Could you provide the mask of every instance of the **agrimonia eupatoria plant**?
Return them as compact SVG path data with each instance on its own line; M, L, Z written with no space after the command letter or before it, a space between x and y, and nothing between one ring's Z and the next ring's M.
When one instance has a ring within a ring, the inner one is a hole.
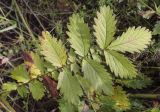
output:
M94 37L92 36L89 28L82 17L77 14L73 14L69 19L68 29L67 33L70 46L68 49L68 42L64 43L60 40L58 40L47 31L43 31L40 40L40 44L38 49L39 53L28 52L24 63L15 68L12 73L11 77L18 82L8 82L3 84L3 90L8 91L17 90L21 97L25 97L30 91L35 100L39 100L44 96L47 89L43 84L41 80L47 75L52 78L55 82L58 82L54 92L58 92L56 89L60 90L59 93L60 98L59 103L59 108L61 112L69 112L84 111L86 105L90 110L101 111L108 109L108 111L113 111L117 110L122 111L130 108L130 103L128 98L125 92L120 85L127 85L134 88L134 84L136 84L136 78L140 76L134 64L122 53L135 53L135 52L139 53L145 49L149 44L151 40L151 33L148 29L141 27L129 27L126 32L122 33L122 35L115 38L116 26L116 22L115 16L112 9L108 6L102 6L97 13L97 15L94 19L95 24L93 25L94 31ZM144 83L142 88L150 82L147 78L146 84ZM119 86L116 86L115 83L118 78ZM52 88L51 92L54 94Z

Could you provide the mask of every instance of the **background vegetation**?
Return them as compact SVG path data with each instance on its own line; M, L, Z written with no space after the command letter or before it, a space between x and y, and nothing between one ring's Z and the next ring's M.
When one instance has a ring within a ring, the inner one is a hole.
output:
M15 82L10 76L12 70L16 67L23 63L25 59L24 58L26 51L33 51L36 47L38 36L42 35L42 31L46 30L65 43L68 37L66 34L67 29L67 25L69 21L69 17L74 13L79 13L81 17L84 17L85 22L87 22L92 33L93 31L94 17L96 17L96 13L100 7L105 5L107 6L109 5L113 10L117 20L117 30L115 35L121 35L128 27L137 26L135 27L142 26L152 31L152 41L149 47L144 51L140 54L136 53L132 54L128 53L125 53L126 56L133 61L137 68L143 75L135 79L122 81L117 79L115 83L122 86L129 98L130 102L130 109L124 110L127 112L160 112L160 103L159 105L160 97L160 40L160 1L158 0L92 0L1 0L0 3L0 80L1 86L8 81ZM24 98L15 91L14 91L9 94L4 92L4 91L1 87L0 91L1 95L0 100L0 108L2 112L8 111L15 112L38 112L59 111L59 100L52 96L57 96L49 93L45 93L45 96L40 100L36 100L32 97L31 93L27 93ZM109 107L105 101L106 104L99 109L99 105L95 104L88 110L83 110L84 112L93 111L97 110L101 112L109 112L105 107ZM109 109L113 112L117 110ZM118 94L123 95L123 92ZM12 85L12 89L15 87ZM122 101L123 99L118 98ZM116 111L121 111L120 109ZM69 46L66 46L67 49ZM67 109L64 109L68 112Z

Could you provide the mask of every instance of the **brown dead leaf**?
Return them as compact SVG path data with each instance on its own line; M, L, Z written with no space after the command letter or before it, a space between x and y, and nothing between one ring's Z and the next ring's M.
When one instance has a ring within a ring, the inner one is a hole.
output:
M43 75L43 81L45 85L49 91L52 96L52 97L57 98L58 96L57 83L57 82L49 77L50 76L45 75L44 77Z

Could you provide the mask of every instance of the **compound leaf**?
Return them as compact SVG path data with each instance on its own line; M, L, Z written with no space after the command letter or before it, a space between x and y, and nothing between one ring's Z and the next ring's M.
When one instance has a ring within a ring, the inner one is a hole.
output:
M104 6L100 8L100 12L97 12L97 18L94 19L95 23L94 28L95 31L94 34L97 40L97 42L101 49L105 49L110 43L113 39L113 37L115 33L116 28L116 24L115 15L113 15L113 9L112 11L108 5L108 7Z
M69 42L71 43L71 47L75 49L75 52L81 56L85 57L83 56L87 55L88 52L90 47L90 39L91 37L89 29L87 24L85 24L83 18L81 17L77 14L73 14L70 18L70 24L68 26L69 31L67 33L69 37Z

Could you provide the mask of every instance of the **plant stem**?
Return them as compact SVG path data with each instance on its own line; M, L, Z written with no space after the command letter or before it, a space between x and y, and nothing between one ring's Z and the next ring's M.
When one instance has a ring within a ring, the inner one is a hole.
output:
M140 67L142 68L153 69L160 69L160 67L154 67L150 66L152 67L148 66L149 67L145 66Z
M144 5L149 8L149 9L154 11L155 10L144 2L145 1L140 0L138 1Z
M0 106L1 106L8 112L16 112L10 105L4 98L0 98Z
M17 0L13 0L13 2L16 8L21 19L24 24L24 25L29 33L32 39L36 46L37 48L39 46L37 41L36 40L36 39L28 23L23 16L23 15L16 1Z
M148 99L160 99L160 94L129 94L129 97L133 98L137 98Z
M35 40L35 38L29 26L27 21L25 20L21 11L16 1L17 0L14 0L14 4L23 22L25 26L33 40Z

